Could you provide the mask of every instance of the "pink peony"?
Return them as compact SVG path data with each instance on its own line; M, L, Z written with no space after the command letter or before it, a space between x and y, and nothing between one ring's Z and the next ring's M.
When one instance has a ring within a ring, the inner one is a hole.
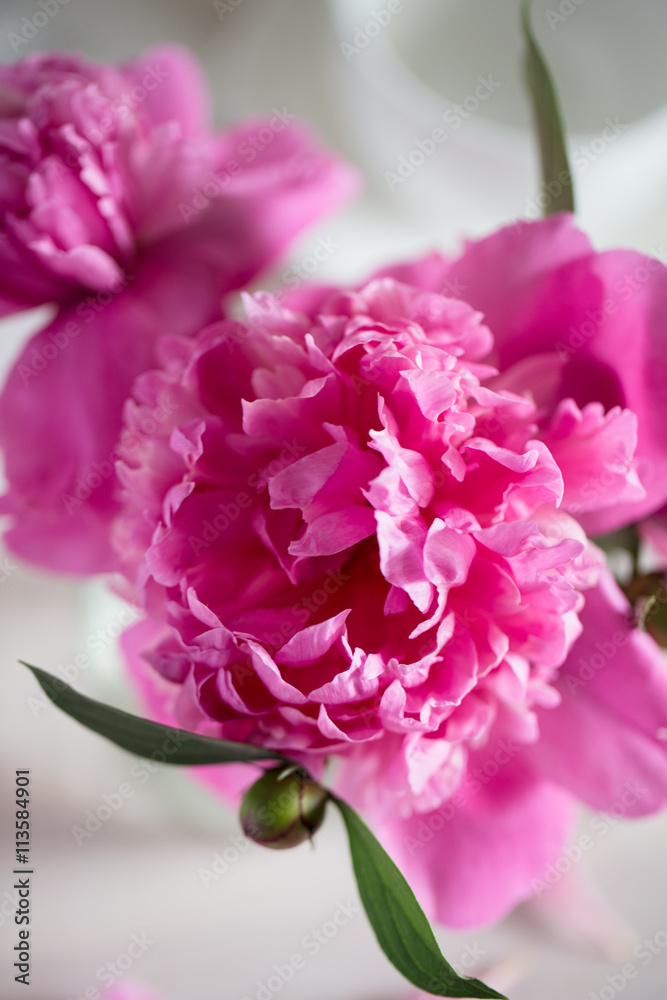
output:
M16 362L0 401L0 442L5 448L10 489L0 510L15 516L8 544L19 555L51 568L81 573L113 567L107 541L109 520L115 511L111 467L121 423L121 410L136 374L155 365L154 343L165 331L188 336L219 315L221 295L246 283L276 258L296 233L347 197L357 184L351 171L316 147L286 108L218 135L208 130L208 102L197 67L184 51L171 46L152 49L135 63L122 67L99 65L73 55L36 55L0 70L0 186L3 193L0 226L0 315L49 302L61 306L55 320L28 343Z
M579 295L588 308L585 276L617 270L613 254L584 256L583 239L564 216L473 244L456 265L437 257L385 273L357 290L316 289L279 302L266 293L245 297L246 319L218 322L193 339L165 338L159 346L162 369L141 376L126 410L120 469L124 508L114 527L115 544L135 594L154 621L127 641L131 653L151 630L157 634L142 654L164 680L176 721L185 728L280 749L319 773L327 756L340 758L334 787L368 815L430 914L451 925L468 926L495 919L530 894L561 847L571 822L573 796L599 809L621 806L627 816L652 812L667 803L667 677L656 644L632 626L628 606L582 526L619 520L618 509L647 510L640 461L662 447L638 394L638 413L625 404L635 387L629 363L602 385L601 401L585 375L603 368L594 353L560 357L551 350L567 333ZM159 410L169 415L157 426L149 417ZM632 327L639 346L642 314ZM487 289L484 316L475 308Z
M132 268L139 247L182 226L177 205L188 196L205 169L213 167L213 141L206 128L206 104L197 72L186 55L175 49L155 49L133 65L119 68L92 63L75 55L36 55L0 69L1 171L3 189L0 252L0 300L2 313L47 302L67 300L82 287L95 291L112 289L123 282L125 268Z

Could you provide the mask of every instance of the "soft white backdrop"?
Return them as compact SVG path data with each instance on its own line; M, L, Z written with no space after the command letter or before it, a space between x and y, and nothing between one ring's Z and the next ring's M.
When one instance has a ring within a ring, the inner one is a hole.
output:
M256 1000L259 986L298 952L306 963L276 995L287 1000L398 1000L411 992L380 954L363 915L355 914L316 956L303 939L356 897L343 831L332 814L317 839L317 847L279 854L251 847L205 889L198 870L211 867L215 851L234 859L235 816L185 775L164 769L142 784L132 759L42 704L33 680L16 663L19 656L53 671L70 663L99 628L110 640L76 681L77 687L118 704L132 705L112 640L120 610L101 585L64 581L17 565L12 558L0 566L3 692L0 702L0 838L0 999L71 1000L101 983L96 972L125 953L134 933L152 942L124 975L152 986L166 1000ZM519 71L517 0L406 0L383 31L365 30L386 0L236 0L218 12L207 0L69 0L24 44L16 39L40 9L37 3L4 1L0 9L0 58L6 61L46 48L79 49L95 58L119 61L164 38L187 44L200 56L211 84L219 124L279 106L308 119L323 140L358 165L366 178L365 194L350 209L305 235L292 253L298 263L322 235L339 245L316 276L354 281L377 265L435 247L454 250L461 239L532 212L539 181ZM664 71L667 7L663 0L549 0L536 4L536 28L559 79L576 159L580 217L597 246L627 245L662 254L667 242L667 83ZM438 932L446 953L454 962L481 955L474 969L517 1000L586 1000L611 997L609 981L630 960L639 972L621 991L627 1000L663 1000L667 994L667 948L645 966L631 954L637 940L651 939L667 926L666 816L614 826L573 870L581 879L590 868L609 906L589 894L523 907L499 927L463 935ZM34 982L29 991L13 982L11 794L14 768L32 768L34 844ZM391 188L385 175L441 122L445 110L473 93L480 77L497 81L493 94L411 177ZM72 831L126 781L134 793L95 834L78 845ZM26 335L44 319L44 311L1 324L0 358L4 370ZM592 817L582 813L581 829L587 831Z

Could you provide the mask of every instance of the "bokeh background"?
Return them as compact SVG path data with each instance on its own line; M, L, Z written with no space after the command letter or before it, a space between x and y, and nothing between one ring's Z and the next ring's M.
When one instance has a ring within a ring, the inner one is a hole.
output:
M46 705L18 657L58 672L82 652L93 653L91 667L76 676L76 687L105 700L136 709L114 644L124 613L100 581L85 584L39 573L0 553L1 670L0 741L0 999L101 1000L108 984L140 981L168 1000L409 1000L412 991L384 960L360 911L341 824L332 814L311 848L280 854L240 844L234 814L186 774L164 768L151 773ZM323 237L336 247L314 277L355 282L376 266L435 248L448 251L506 221L539 215L536 158L521 77L517 0L403 0L387 22L388 0L49 0L3 0L0 10L0 60L9 61L41 50L76 49L100 60L125 60L158 41L174 40L196 52L210 81L217 124L279 108L307 119L323 141L360 167L366 187L355 205L302 237L290 260L299 264ZM625 244L667 258L667 76L664 71L667 7L663 0L536 0L535 26L561 89L575 171L581 222L599 248ZM667 984L667 817L611 824L553 891L520 908L498 927L462 934L437 932L449 959L509 992L513 1000L630 1000L665 1000ZM33 802L33 984L28 990L13 980L13 778L15 768L31 768ZM492 91L435 152L399 184L389 176L453 106L473 94L481 79L493 82ZM26 337L45 321L47 309L0 323L0 370L4 372ZM76 832L107 801L117 803L122 802L90 837ZM634 950L644 939L656 952L645 962ZM295 954L305 961L291 977L284 971ZM333 918L342 911L350 918L330 937ZM582 812L579 833L591 830L593 816Z

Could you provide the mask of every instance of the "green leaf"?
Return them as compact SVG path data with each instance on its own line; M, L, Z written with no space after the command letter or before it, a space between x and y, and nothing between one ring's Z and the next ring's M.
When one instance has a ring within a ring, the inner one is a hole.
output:
M348 834L353 866L362 902L382 950L393 964L411 983L432 995L453 998L494 998L506 1000L503 996L476 979L460 977L443 957L428 921L405 878L355 811L346 803L330 793L330 797L341 812Z
M531 0L523 0L521 14L526 46L526 73L540 149L543 186L549 200L544 210L546 216L562 211L574 212L575 208L572 174L566 149L561 112L552 77L533 33L531 22Z
M118 746L141 757L154 758L158 754L161 762L176 765L197 765L275 760L293 763L276 751L251 745L219 740L143 719L80 694L63 681L40 669L20 661L33 672L46 696L60 709L86 727L110 740Z

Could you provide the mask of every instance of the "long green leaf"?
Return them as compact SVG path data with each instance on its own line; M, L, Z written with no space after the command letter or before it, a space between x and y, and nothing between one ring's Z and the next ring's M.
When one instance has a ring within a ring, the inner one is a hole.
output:
M219 740L143 719L80 694L63 681L40 669L21 661L35 676L44 692L57 707L83 725L108 739L120 747L139 756L155 759L159 755L160 761L175 765L198 765L269 760L290 761L277 751L245 744Z
M348 834L353 866L362 902L382 950L393 964L411 983L432 995L453 998L492 998L507 1000L503 996L476 979L460 977L443 957L428 921L405 878L358 815L348 804L334 796L330 795L342 814Z
M531 22L531 0L523 0L521 14L526 46L526 73L539 143L544 193L549 197L543 214L549 215L562 211L575 211L575 205L572 175L565 144L562 116L552 77L533 33Z

